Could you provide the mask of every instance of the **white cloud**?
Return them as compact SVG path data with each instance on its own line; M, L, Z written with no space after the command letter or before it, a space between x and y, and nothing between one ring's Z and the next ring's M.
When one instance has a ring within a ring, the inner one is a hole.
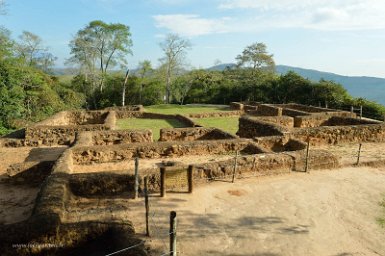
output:
M227 26L228 18L214 19L210 19L202 18L197 15L187 14L176 14L174 15L160 15L152 16L155 20L157 27L167 29L174 33L190 37L211 34L228 32Z
M273 28L279 22L284 22L284 27L299 27L326 30L343 30L366 29L372 29L385 28L385 19L382 17L385 12L385 1L381 0L288 0L257 0L222 0L218 8L230 11L233 9L243 9L247 12L252 10L255 16L265 19L270 20Z

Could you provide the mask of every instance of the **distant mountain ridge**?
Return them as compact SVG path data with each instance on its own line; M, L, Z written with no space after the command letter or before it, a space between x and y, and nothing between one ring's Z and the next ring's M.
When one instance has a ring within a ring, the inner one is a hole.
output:
M343 85L352 96L365 98L379 103L385 106L385 78L370 77L362 76L345 76L332 73L309 69L295 67L283 65L276 65L276 72L279 74L285 74L290 71L294 71L303 77L313 81L318 81L321 79L330 80ZM223 70L227 67L233 68L236 65L232 63L222 64L214 66L207 70Z

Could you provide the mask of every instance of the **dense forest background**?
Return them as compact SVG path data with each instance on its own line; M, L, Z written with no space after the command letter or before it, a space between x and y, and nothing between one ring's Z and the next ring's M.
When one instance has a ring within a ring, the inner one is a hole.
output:
M191 46L189 41L173 34L167 36L160 46L164 54L155 68L150 61L144 60L139 63L137 70L127 70L127 64L131 51L132 42L129 27L122 24L107 24L101 21L92 21L78 32L69 44L71 52L67 62L68 67L66 75L55 75L53 68L56 60L39 36L26 31L15 39L11 36L11 32L4 28L0 28L0 135L43 119L61 110L74 109L99 109L107 107L134 104L152 105L166 103L182 104L195 103L228 104L233 101L256 101L266 103L288 103L292 102L317 106L326 104L332 108L346 108L363 105L365 116L382 120L385 110L384 106L362 98L353 98L340 84L322 79L316 82L304 78L294 72L278 75L275 71L273 55L268 53L266 45L262 43L254 43L246 47L242 53L235 57L238 64L223 70L193 69L186 64L187 54Z

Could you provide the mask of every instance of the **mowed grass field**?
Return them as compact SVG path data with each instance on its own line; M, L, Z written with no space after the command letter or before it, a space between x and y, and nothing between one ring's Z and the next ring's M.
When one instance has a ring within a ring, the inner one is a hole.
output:
M238 130L239 121L239 117L214 117L212 118L201 118L193 119L195 123L197 123L205 127L214 127L235 135Z
M200 105L179 105L164 104L160 105L146 106L145 109L146 112L165 114L181 114L206 113L215 112L230 111L229 107L225 105L222 106L218 105L206 105L208 106Z
M130 118L124 119L117 120L117 129L152 129L154 141L159 140L160 134L160 129L165 128L182 128L186 126L176 119L156 119L134 118ZM163 105L146 106L144 111L148 112L173 115L178 114L186 115L188 114L218 112L230 110L228 106L205 105L168 105ZM205 127L215 127L234 134L238 131L238 117L220 117L218 118L206 118L192 119L197 123Z
M153 138L155 142L156 141L159 140L160 136L160 129L163 128L181 128L185 127L184 124L183 124L176 119L155 119L135 118L131 118L127 119L123 119L117 120L117 125L118 129L148 129L152 130L153 134Z

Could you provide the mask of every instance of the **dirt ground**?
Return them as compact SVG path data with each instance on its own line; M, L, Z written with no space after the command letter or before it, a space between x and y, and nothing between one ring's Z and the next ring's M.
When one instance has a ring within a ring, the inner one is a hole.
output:
M44 161L53 161L57 159L66 147L50 148L45 147L35 148L28 147L16 148L4 148L0 147L0 220L0 224L8 224L20 222L28 218L32 211L37 194L40 188L27 185L15 185L7 183L8 176L6 171L10 165L20 163L31 161L35 162Z
M178 219L178 247L179 255L262 255L267 256L290 255L340 255L385 255L385 230L375 220L385 214L379 204L385 197L385 168L372 168L366 167L354 168L350 167L331 171L313 171L309 173L295 173L274 177L253 178L238 180L234 183L218 182L196 188L193 194L174 194L168 193L166 199L161 199L156 196L150 199L150 225L152 236L147 243L160 252L167 251L168 245L169 211L176 210ZM131 206L131 212L137 232L144 232L144 227L143 200L141 199Z
M339 156L341 165L344 166L355 164L357 160L359 148L359 143L351 143L347 144L331 145L326 145L318 147L318 148L327 150L335 155ZM360 163L364 163L376 161L385 161L385 143L362 143L361 148L360 159Z

